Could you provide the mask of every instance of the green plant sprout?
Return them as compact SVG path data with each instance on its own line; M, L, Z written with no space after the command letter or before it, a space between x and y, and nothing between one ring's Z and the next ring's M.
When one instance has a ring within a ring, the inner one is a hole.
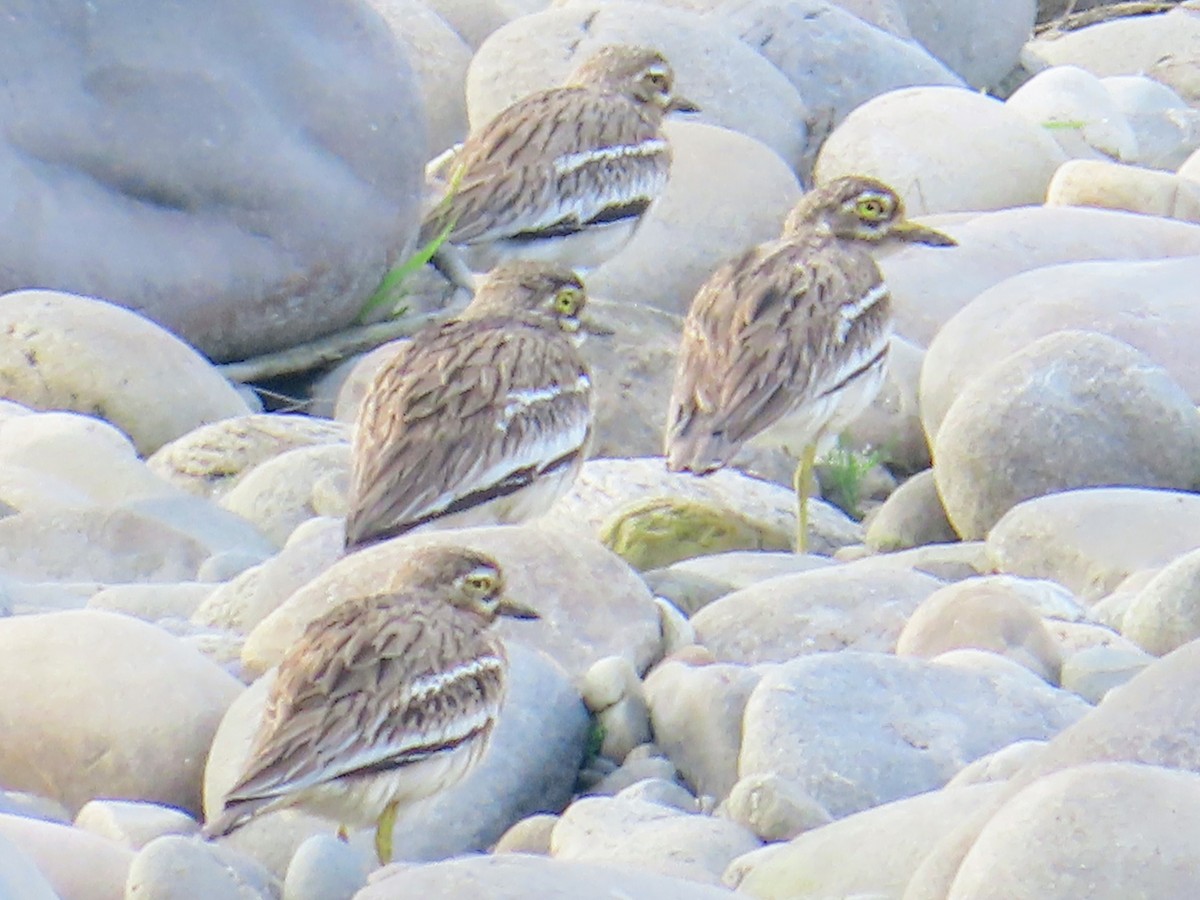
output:
M358 324L363 324L377 308L386 303L395 303L390 316L401 315L405 308L398 303L404 296L403 287L406 280L415 272L420 270L432 260L454 229L457 219L451 218L433 238L402 262L388 271L379 285L362 307L357 317ZM439 218L446 214L465 174L465 166L457 165L449 181L447 192L434 211L433 218Z
M1048 120L1041 123L1042 127L1048 130L1081 130L1087 126L1087 122L1080 120Z
M840 436L837 445L822 461L820 482L829 500L855 519L863 518L861 507L864 481L867 474L883 461L885 454L877 448L859 452L853 448Z

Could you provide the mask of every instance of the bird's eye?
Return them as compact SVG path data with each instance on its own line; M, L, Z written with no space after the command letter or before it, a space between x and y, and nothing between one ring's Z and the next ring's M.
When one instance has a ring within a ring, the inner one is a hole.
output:
M668 91L670 86L668 78L666 74L660 71L652 71L647 74L647 79L652 86L657 90L664 91Z
M566 316L572 316L577 314L582 298L582 294L577 288L571 287L567 287L560 290L556 295L554 299L554 307L557 313Z
M494 589L494 581L491 576L484 574L467 575L467 585L474 591L482 595L489 593Z
M862 219L871 222L879 221L888 215L888 206L881 197L871 196L859 200L855 207L857 215Z

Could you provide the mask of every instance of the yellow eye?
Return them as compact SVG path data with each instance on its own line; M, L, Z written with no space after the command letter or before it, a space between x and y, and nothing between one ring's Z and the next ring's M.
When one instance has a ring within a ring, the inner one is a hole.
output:
M489 593L494 589L495 583L493 577L484 573L467 576L467 585L474 591L482 595Z
M876 196L871 196L859 200L855 206L856 213L861 219L872 222L881 220L889 214L890 205L885 203L884 199Z
M560 290L554 298L554 307L557 313L564 316L573 316L577 314L583 297L582 292L574 287L567 287Z

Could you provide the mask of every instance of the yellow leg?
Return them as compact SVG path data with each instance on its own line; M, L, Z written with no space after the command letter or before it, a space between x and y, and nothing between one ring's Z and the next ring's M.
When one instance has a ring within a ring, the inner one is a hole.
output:
M393 850L393 831L397 816L398 808L398 803L394 802L386 807L378 820L375 838L375 846L378 859L381 865L386 865L391 861Z
M798 528L797 533L796 550L800 553L806 553L809 545L809 514L808 503L815 462L816 448L815 442L806 447L802 453L797 467L795 471L793 484L797 499Z

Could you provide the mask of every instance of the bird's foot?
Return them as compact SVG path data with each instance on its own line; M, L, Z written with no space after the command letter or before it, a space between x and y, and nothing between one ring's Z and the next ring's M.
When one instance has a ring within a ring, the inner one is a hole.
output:
M375 847L378 860L381 865L387 865L391 860L393 852L393 831L398 811L398 803L394 803L388 805L383 811L377 823L375 839Z

